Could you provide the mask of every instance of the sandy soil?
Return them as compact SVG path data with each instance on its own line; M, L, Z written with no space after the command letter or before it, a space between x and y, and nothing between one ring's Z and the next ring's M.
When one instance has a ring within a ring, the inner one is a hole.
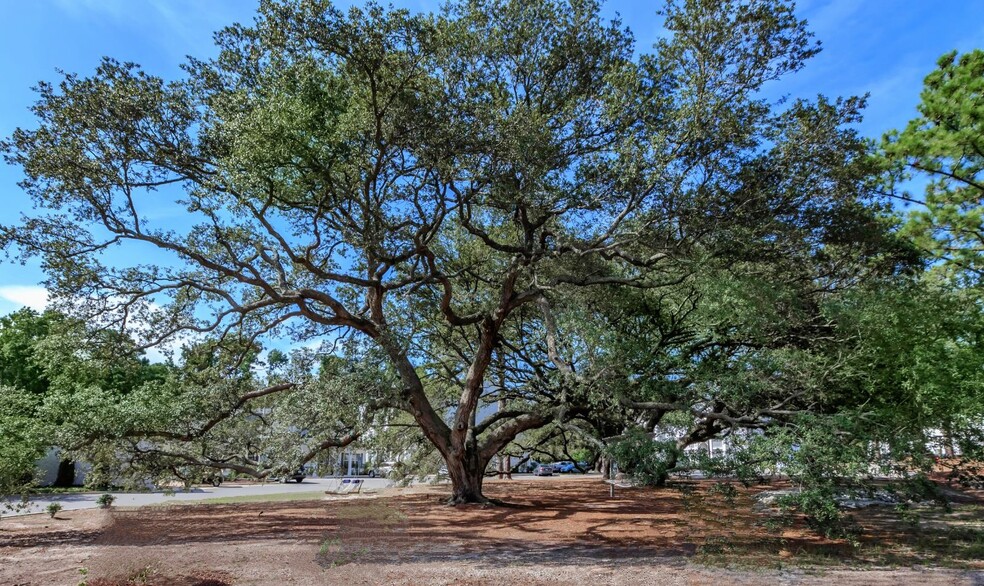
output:
M857 549L844 542L821 539L800 524L779 528L751 507L750 490L725 499L708 483L681 490L626 489L609 499L607 486L595 478L566 478L550 480L489 481L486 492L511 504L500 507L465 506L452 508L443 504L448 488L396 489L364 498L330 498L323 501L179 506L61 512L55 520L39 516L0 519L0 585L125 585L210 586L266 584L678 584L682 585L717 584L984 584L984 564L964 560L962 569L911 567L920 558L903 542L886 544L893 521L883 512L874 512L862 520L872 541ZM959 520L976 528L980 509L972 507ZM877 567L888 558L894 567ZM893 558L883 555L890 544Z

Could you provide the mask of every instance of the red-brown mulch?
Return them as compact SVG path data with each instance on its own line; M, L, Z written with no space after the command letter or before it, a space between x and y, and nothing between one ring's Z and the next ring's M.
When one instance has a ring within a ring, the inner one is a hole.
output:
M146 585L173 586L210 586L282 583L412 584L495 583L676 583L773 583L780 578L792 583L809 583L816 572L796 570L797 565L820 566L838 574L839 582L896 584L914 580L895 574L914 570L878 570L858 572L851 568L889 561L893 564L920 563L928 555L913 544L946 547L949 532L939 533L943 540L926 540L926 529L914 533L888 509L870 510L856 515L864 531L860 550L847 542L822 538L797 521L786 527L753 506L753 493L770 487L739 488L731 497L708 481L662 489L619 489L612 500L608 486L596 478L568 477L538 480L489 481L485 494L508 502L508 506L446 506L447 487L389 491L374 498L297 502L151 507L130 510L62 512L60 522L37 517L0 520L0 584L77 584L84 579L89 586ZM919 582L944 584L981 578L969 572L935 571L931 580L920 574ZM981 507L962 504L968 528L981 521ZM967 568L983 568L972 560L955 560ZM952 566L953 558L937 559Z

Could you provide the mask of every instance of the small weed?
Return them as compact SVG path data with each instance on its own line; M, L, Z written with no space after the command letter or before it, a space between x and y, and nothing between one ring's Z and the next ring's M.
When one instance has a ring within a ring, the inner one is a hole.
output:
M340 546L341 542L340 538L329 538L322 542L319 551L319 555L324 556L330 552L331 548L335 547Z
M692 485L682 484L677 488L681 493L681 501L686 511L691 511L695 509L701 509L704 500L703 496L698 493Z
M355 551L345 551L341 539L336 537L324 539L319 549L319 557L324 558L324 565L330 568L338 567L347 563L351 563L368 554L369 550L368 546L363 546Z
M771 516L760 524L770 533L779 534L785 528L792 526L796 520L788 511L783 511L778 514Z
M682 482L674 485L677 490L685 497L692 495L695 492L695 488L693 484L685 482Z
M720 495L724 500L727 506L732 507L735 505L735 501L738 495L738 491L732 483L728 482L716 482L707 492L712 495Z
M702 554L720 554L733 549L733 545L730 539L720 536L709 536L704 544L698 548L698 552Z
M961 551L962 557L969 560L977 560L984 559L984 540L967 546Z
M135 572L129 577L128 582L137 585L147 584L149 579L154 572L152 566L148 565Z
M98 498L96 502L102 508L109 508L112 506L116 499L114 495L107 493L105 493Z
M729 498L733 499L737 496L738 492L734 485L730 482L717 482L708 489L709 494L718 494L725 498Z
M56 502L52 502L45 509L48 514L50 518L54 519L58 512L60 512L63 508L61 504Z
M918 530L920 522L921 516L918 511L914 510L908 503L900 503L895 508L896 514L897 512L901 521L912 530Z

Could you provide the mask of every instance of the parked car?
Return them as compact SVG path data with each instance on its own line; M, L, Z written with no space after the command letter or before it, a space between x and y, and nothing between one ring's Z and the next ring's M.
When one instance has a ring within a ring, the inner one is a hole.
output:
M552 465L548 464L539 464L534 470L533 474L536 476L552 476L554 473L554 469Z
M574 462L570 461L563 461L555 464L555 468L558 473L568 473L575 472L576 468Z
M202 478L202 482L210 484L215 487L219 487L224 480L223 476L221 472L216 472L211 474L207 474Z
M186 488L190 488L193 484L210 484L216 488L224 481L224 474L222 470L204 470L181 467L179 468L171 468L177 478L181 480Z
M280 479L281 482L286 483L292 480L300 484L306 477L306 471L302 468L301 468L288 475L285 476Z
M514 471L520 473L532 473L538 464L537 462L530 460L522 460L513 466Z

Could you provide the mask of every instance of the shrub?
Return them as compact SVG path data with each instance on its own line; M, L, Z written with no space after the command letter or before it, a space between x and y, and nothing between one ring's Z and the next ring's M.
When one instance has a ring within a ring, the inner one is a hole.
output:
M651 434L639 429L635 429L628 432L617 442L609 446L609 454L618 464L619 470L631 476L640 484L655 486L660 486L664 484L670 470L674 468L680 452L673 441L662 441L654 440Z
M56 502L51 502L46 508L47 513L48 513L50 518L54 518L63 508L61 504Z
M860 528L853 518L842 514L838 506L833 485L829 484L820 486L805 487L800 492L784 496L779 501L780 505L788 510L797 510L804 515L807 526L823 536L832 539L844 539L853 545L859 545Z
M98 498L96 502L100 505L101 508L110 508L116 499L114 495L107 493L102 495Z

